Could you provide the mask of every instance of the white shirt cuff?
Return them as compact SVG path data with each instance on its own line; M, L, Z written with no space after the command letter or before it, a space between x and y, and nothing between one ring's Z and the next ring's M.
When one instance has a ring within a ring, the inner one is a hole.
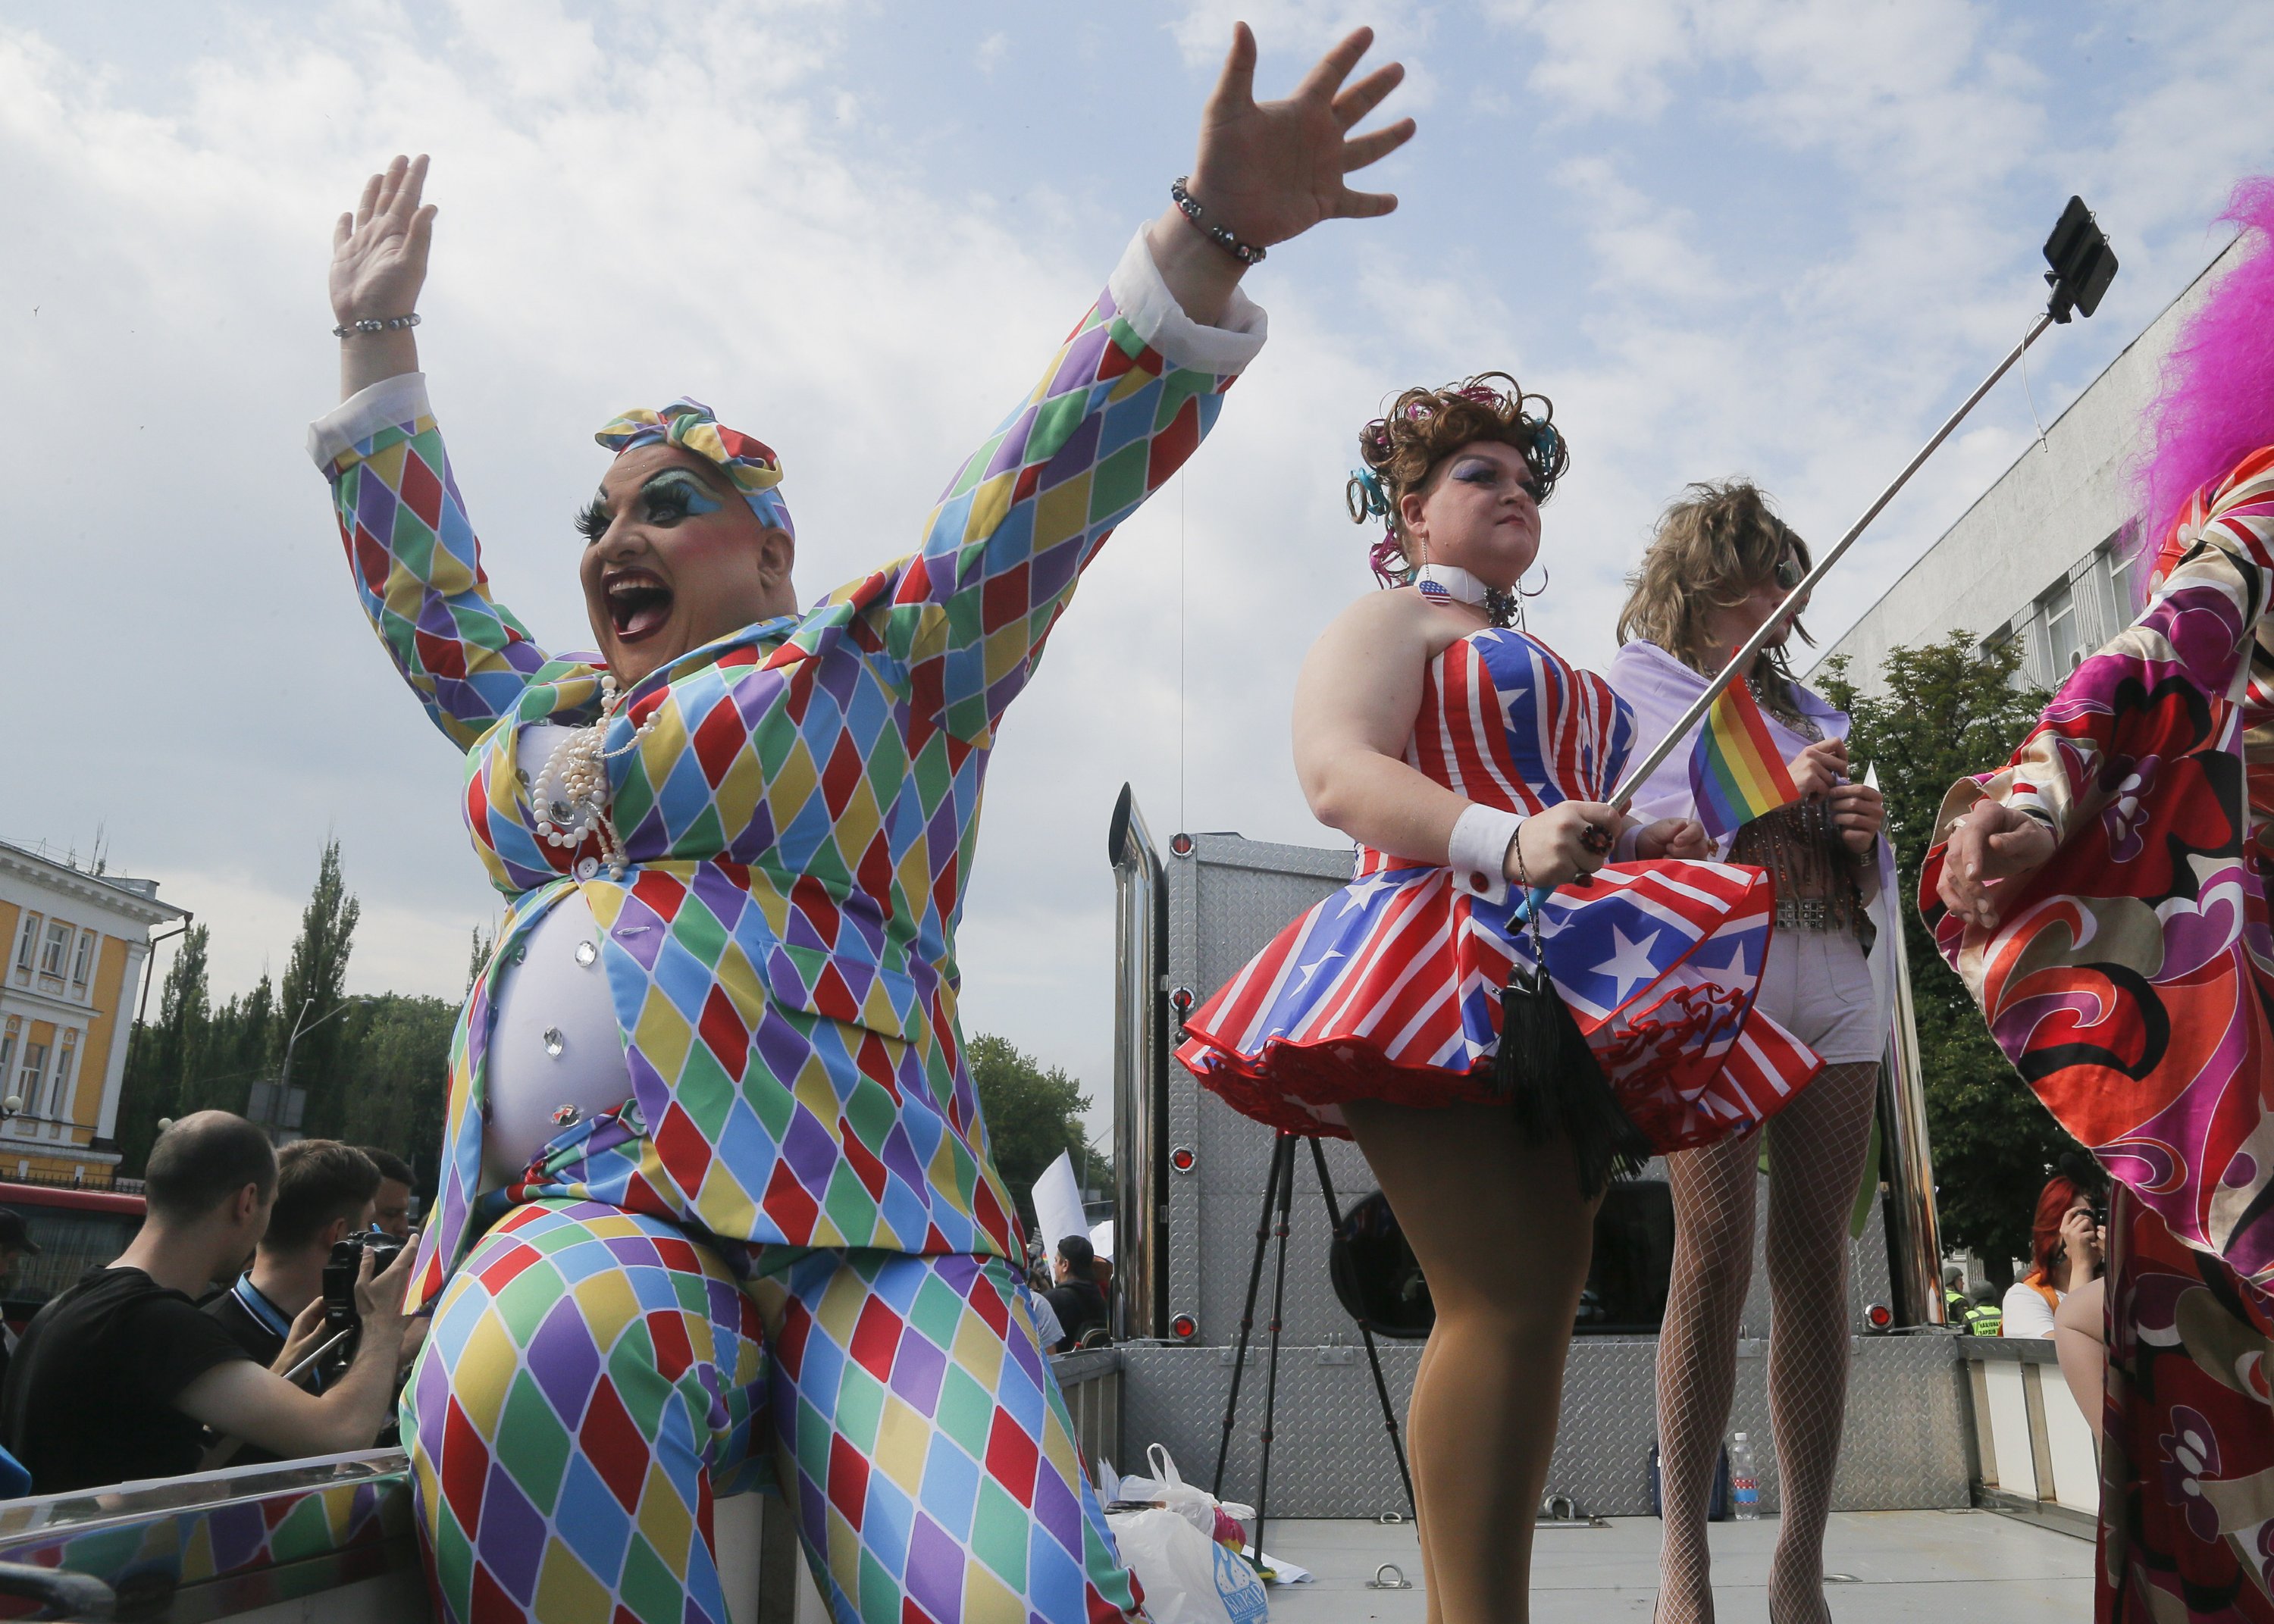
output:
M1267 338L1268 322L1265 312L1237 288L1231 293L1220 326L1205 326L1186 313L1168 288L1148 250L1145 229L1141 227L1107 283L1107 292L1119 314L1147 343L1172 365L1227 376L1239 373L1256 356Z
M338 458L385 427L407 425L421 417L432 415L423 372L415 372L389 377L357 393L309 426L307 444L309 454L317 465L328 472Z
M1456 891L1481 898L1495 905L1506 902L1510 885L1503 868L1509 849L1525 819L1519 814L1473 802L1457 819L1449 842L1449 862Z

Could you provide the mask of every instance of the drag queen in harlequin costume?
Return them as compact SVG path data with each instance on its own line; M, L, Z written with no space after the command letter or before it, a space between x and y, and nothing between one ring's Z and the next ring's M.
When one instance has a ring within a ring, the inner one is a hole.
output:
M1767 869L1776 880L1777 925L1756 1010L1804 1039L1826 1069L1766 1130L1769 1168L1766 1251L1772 1302L1767 1390L1781 1488L1778 1541L1766 1597L1773 1624L1826 1624L1821 1549L1842 1432L1850 1340L1848 1222L1864 1170L1892 1000L1896 880L1879 791L1848 780L1848 717L1793 679L1784 656L1792 636L1807 636L1796 614L1773 629L1748 680L1768 733L1803 798L1743 824L1715 845L1716 854ZM1714 1615L1706 1534L1715 1462L1730 1411L1740 1320L1751 1280L1762 1135L1746 1132L1668 1157L1676 1233L1670 1289L1658 1347L1657 1402L1663 1498L1661 1581L1653 1624L1708 1624ZM1653 747L1808 570L1809 549L1750 483L1694 485L1666 510L1634 575L1608 678L1637 715L1640 748ZM1690 750L1678 748L1636 793L1638 815L1695 816Z
M1427 1275L1437 1315L1411 1399L1410 1440L1432 1619L1449 1624L1525 1618L1532 1528L1553 1445L1562 1365L1590 1258L1592 1215L1612 1160L1708 1143L1757 1125L1814 1073L1814 1056L1751 1009L1773 922L1771 883L1758 868L1703 862L1703 829L1683 819L1635 824L1604 802L1635 741L1631 716L1601 678L1570 665L1519 622L1516 589L1540 551L1540 509L1568 458L1546 401L1492 373L1452 387L1408 391L1360 435L1352 515L1389 521L1374 563L1390 590L1362 597L1319 638L1300 677L1294 719L1296 768L1314 815L1358 843L1355 881L1295 921L1187 1020L1178 1058L1234 1108L1276 1128L1354 1139L1378 1177ZM1542 957L1600 1076L1518 1079L1505 1092L1495 1074L1510 969ZM1612 1155L1534 1131L1523 1090L1596 1089L1625 1127ZM1514 912L1533 887L1550 888L1535 934Z
M448 1620L725 1624L712 1535L716 1497L766 1485L791 1503L815 1578L838 1620L1101 1621L1139 1606L1089 1487L1020 1284L1013 1207L993 1168L956 1020L955 929L994 734L1099 545L1197 447L1264 329L1236 284L1249 261L1326 217L1384 214L1395 199L1350 191L1343 177L1404 142L1411 123L1349 135L1401 77L1394 65L1344 86L1371 36L1353 34L1284 102L1253 101L1254 40L1242 26L1206 116L1185 206L1146 226L1034 387L953 477L907 555L802 609L781 461L692 402L621 415L598 438L615 456L561 553L579 564L598 653L548 655L493 598L410 341L434 210L420 206L425 161L395 162L338 226L331 293L343 331L344 404L312 430L364 608L413 690L467 762L463 803L479 856L512 906L456 1034L445 1176L415 1290L435 1314L402 1412L437 1609Z
M1923 876L1921 903L1941 946L1982 1004L1994 1038L2061 1124L2090 1148L2113 1181L2105 1273L2060 1304L2054 1323L2065 1372L2105 1340L2097 1618L2128 1624L2274 1620L2274 953L2265 899L2274 831L2274 178L2241 186L2228 214L2253 239L2183 329L2148 420L2137 485L2149 598L2134 623L2074 671L2004 769L1953 786Z

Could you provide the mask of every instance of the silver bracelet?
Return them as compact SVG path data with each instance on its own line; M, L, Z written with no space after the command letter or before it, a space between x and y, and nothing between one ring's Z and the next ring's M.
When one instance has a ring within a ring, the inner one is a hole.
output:
M422 319L417 312L385 319L365 319L334 327L334 336L343 339L360 335L373 335L388 331L406 330L419 326Z

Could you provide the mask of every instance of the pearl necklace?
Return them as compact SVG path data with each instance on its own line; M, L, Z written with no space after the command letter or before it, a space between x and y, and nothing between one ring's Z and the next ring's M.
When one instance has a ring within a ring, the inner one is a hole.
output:
M604 763L633 750L655 725L660 709L636 726L627 744L612 752L601 748L619 698L619 688L612 673L600 676L602 712L593 723L571 730L554 748L531 793L538 817L537 831L550 846L573 848L597 833L612 879L621 880L628 859L610 815L611 792Z

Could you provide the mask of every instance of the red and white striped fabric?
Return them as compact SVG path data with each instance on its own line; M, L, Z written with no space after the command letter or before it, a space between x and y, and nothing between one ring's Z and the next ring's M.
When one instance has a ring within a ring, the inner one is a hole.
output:
M1355 881L1295 921L1186 1021L1178 1058L1241 1112L1282 1129L1346 1136L1339 1104L1352 1098L1425 1106L1492 1100L1502 990L1514 961L1534 957L1530 935L1511 920L1516 898L1497 905L1456 889L1449 871L1360 847ZM1587 886L1564 886L1543 904L1540 932L1551 976L1631 1118L1660 1152L1706 1143L1756 1124L1783 1105L1820 1067L1811 1050L1751 1007L1774 920L1771 883L1758 868L1663 860L1607 867ZM1634 741L1630 717L1607 685L1520 631L1495 628L1456 643L1431 665L1408 762L1469 799L1529 814L1567 799L1607 795Z

